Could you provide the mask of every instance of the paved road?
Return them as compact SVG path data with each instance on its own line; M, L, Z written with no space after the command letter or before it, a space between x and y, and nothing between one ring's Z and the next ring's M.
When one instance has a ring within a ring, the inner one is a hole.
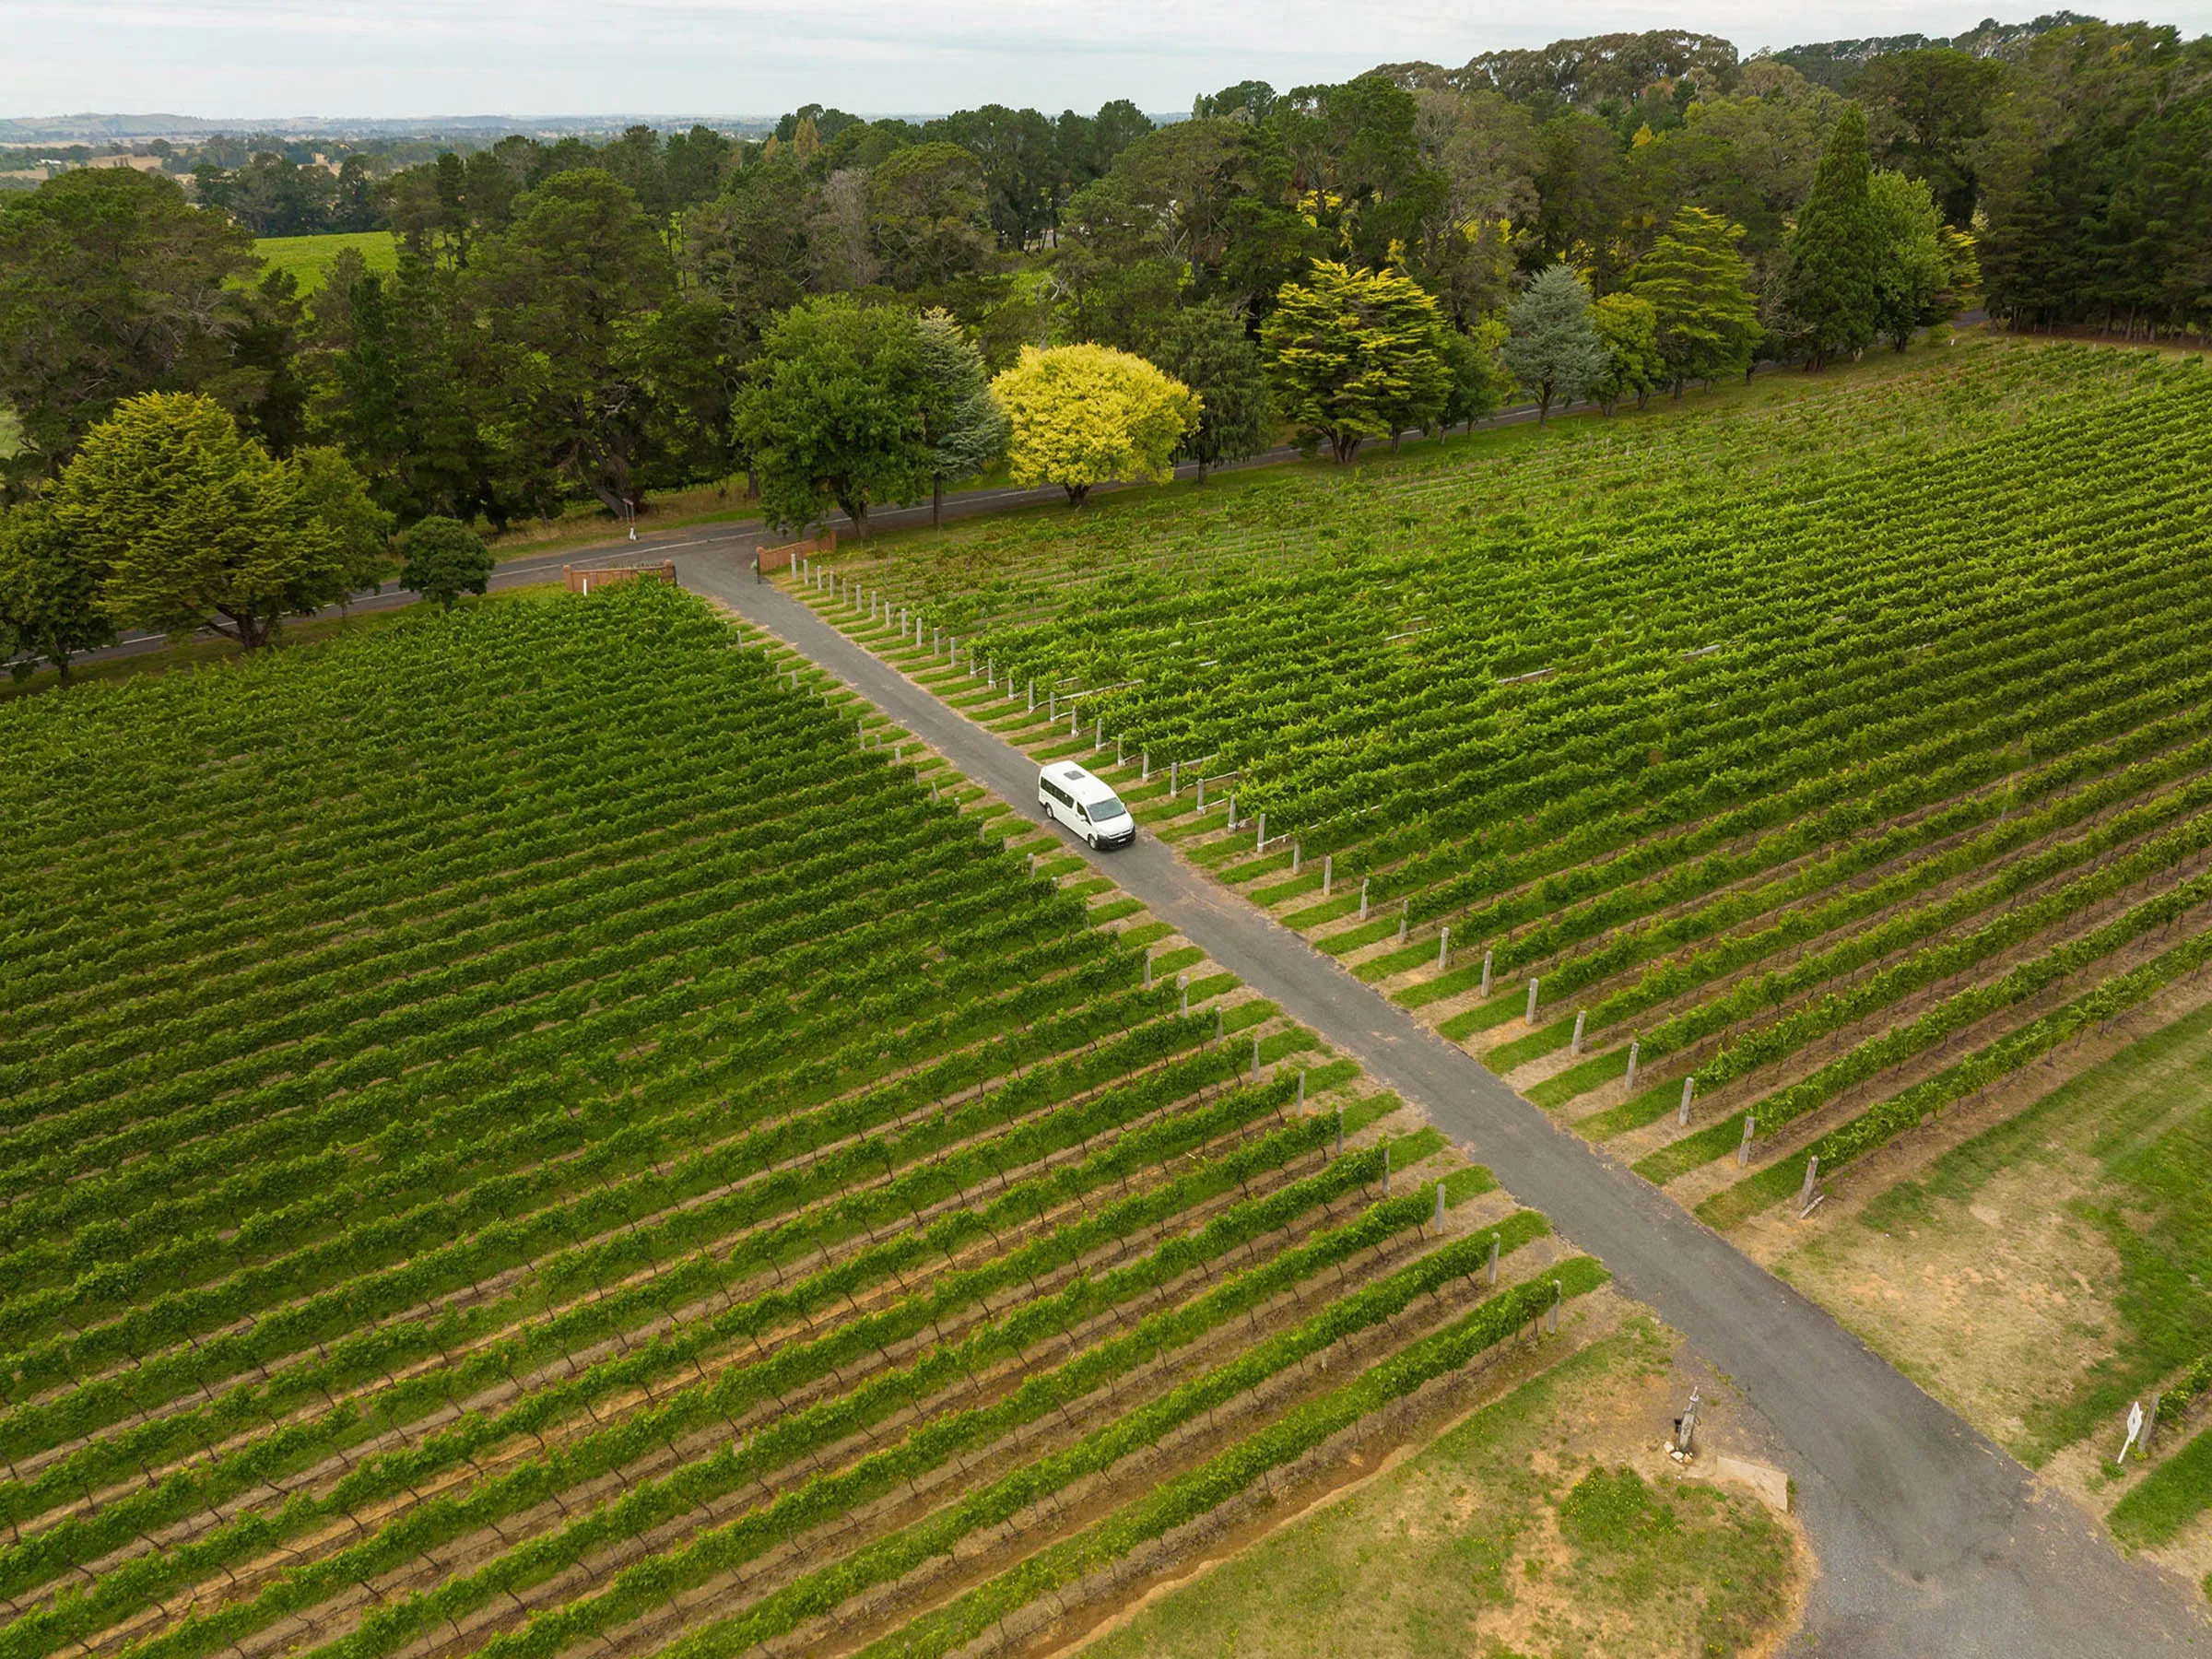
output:
M1158 841L1142 835L1131 848L1101 855L1070 843L1229 969L1424 1110L1524 1201L1608 1265L1626 1291L1653 1307L1742 1391L1759 1433L1792 1475L1822 1570L1797 1652L1839 1659L2129 1659L2212 1645L2191 1589L2122 1559L2060 1498L2040 1498L2027 1471L1892 1369L1836 1323L1649 1185L1554 1124L1464 1052L1440 1039L1255 907L1219 888ZM779 635L944 753L964 772L1020 806L1034 800L1035 764L852 642L775 587L754 582L741 556L703 547L677 555L679 579Z

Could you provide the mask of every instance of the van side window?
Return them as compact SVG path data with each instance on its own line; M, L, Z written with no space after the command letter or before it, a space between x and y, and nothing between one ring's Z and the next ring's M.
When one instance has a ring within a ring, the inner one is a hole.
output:
M1065 806L1071 806L1075 804L1071 795L1055 782L1047 778L1043 785L1047 793Z

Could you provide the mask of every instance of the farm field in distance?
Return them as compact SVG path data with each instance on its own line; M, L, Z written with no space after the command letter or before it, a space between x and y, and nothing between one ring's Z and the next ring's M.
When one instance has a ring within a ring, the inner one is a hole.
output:
M2195 357L1972 335L1818 377L1783 373L1673 407L1497 431L1357 466L1255 474L850 547L788 581L809 603L962 710L1040 756L1087 759L1130 800L1141 822L1491 1065L1534 1101L1767 1257L1828 1223L1806 1200L1854 1209L1920 1159L2001 1120L2091 1062L2205 1002L2212 912L2212 376ZM2118 1317L2106 1324L2108 1371L2188 1399L2195 1358ZM2192 1462L2171 1478L2175 1536L2204 1537L2212 1483ZM2067 1442L2119 1447L2111 1415L2077 1411ZM1961 1400L1983 1429L2036 1459L2058 1454ZM2182 1404L2158 1442L2166 1456L2205 1428Z
M269 268L288 271L295 276L302 298L320 289L339 253L349 249L360 254L371 271L389 273L397 269L397 243L389 230L260 238L254 241L254 252Z
M645 583L585 598L537 594L404 618L272 656L0 705L8 836L1 848L0 1453L7 1458L0 1654L211 1659L219 1654L942 1653L1121 1595L1304 1488L1641 1321L1585 1257L1343 1059L804 661L682 594ZM1712 1525L1762 1527L1747 1499L1724 1499Z

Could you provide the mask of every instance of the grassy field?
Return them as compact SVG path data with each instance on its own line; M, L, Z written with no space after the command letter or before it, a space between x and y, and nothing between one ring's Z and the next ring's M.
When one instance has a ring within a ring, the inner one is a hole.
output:
M2112 1517L2116 1535L2197 1577L2212 1571L2212 1420L2202 1408L2212 1381L2212 1209L2205 1177L2212 1166L2212 1010L2198 1010L2128 1045L2011 1117L1967 1139L1777 1260L1777 1270L1835 1310L1867 1340L2033 1465ZM2114 1470L2128 1406L2165 1394L2150 1459Z
M397 245L388 230L257 239L254 250L268 267L290 272L297 280L302 296L316 292L322 286L339 253L351 248L360 254L371 271L390 272L397 267Z
M1287 1525L1192 1582L1178 1584L1083 1651L1093 1659L1209 1659L1249 1653L1277 1659L1427 1659L1441 1653L1500 1659L1539 1653L1582 1659L1645 1659L1653 1654L1729 1655L1761 1650L1785 1618L1801 1569L1795 1538L1752 1500L1682 1477L1645 1442L1688 1389L1670 1375L1669 1343L1647 1320L1636 1322L1522 1386L1333 1506Z
M2211 951L2212 747L2204 737L2212 590L2200 557L2212 471L2212 377L2197 359L1997 339L1892 355L1836 377L1782 376L1644 415L1512 429L1353 469L1297 468L995 520L841 554L801 589L815 605L1040 755L1108 747L1141 818L1719 1226L1739 1226L1795 1195L1811 1156L1828 1174L2188 977Z
M1563 1355L1604 1274L1314 1038L846 692L679 593L641 585L586 599L549 594L379 620L318 644L0 706L0 1659L126 1649L136 1659L213 1659L234 1649L382 1659L432 1648L519 1658L623 1644L677 1652L950 1653L987 1629L1047 1623L1110 1570L1253 1512L1267 1492L1505 1356L1520 1371ZM1563 1296L1561 1335L1534 1333Z

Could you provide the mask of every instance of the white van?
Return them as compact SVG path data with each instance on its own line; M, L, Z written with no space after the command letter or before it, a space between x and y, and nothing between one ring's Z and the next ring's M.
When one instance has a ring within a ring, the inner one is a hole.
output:
M1047 821L1060 821L1083 838L1095 849L1124 844L1133 840L1136 830L1133 817L1109 786L1082 767L1072 762L1058 762L1041 769L1038 782L1038 801Z

